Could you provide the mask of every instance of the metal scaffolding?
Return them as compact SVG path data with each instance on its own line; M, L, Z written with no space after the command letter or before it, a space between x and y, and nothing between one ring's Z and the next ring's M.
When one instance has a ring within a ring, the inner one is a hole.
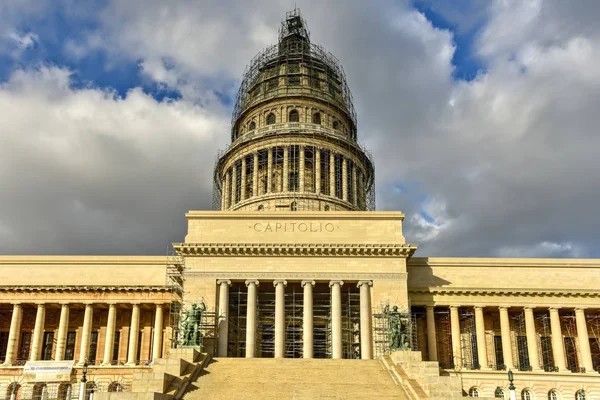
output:
M448 308L435 307L434 313L436 322L436 333L439 367L445 369L454 368L453 352L452 347L451 327L450 312Z
M306 25L298 10L287 13L280 29L279 42L263 51L253 58L246 70L240 86L232 116L231 146L225 152L220 152L215 165L213 200L213 210L242 207L253 197L269 195L269 200L261 210L300 210L323 211L339 209L375 210L374 164L371 155L357 142L356 113L343 69L338 60L320 46L312 43ZM308 99L314 102L315 110L310 112L302 107L276 111L264 117L264 121L246 121L246 116L259 105L282 99L294 103L295 99ZM322 106L331 111L331 116L318 110ZM268 148L261 148L260 143L269 143ZM227 171L224 164L227 159Z
M460 340L461 351L463 363L462 364L464 369L480 369L481 367L479 361L476 336L475 317L474 312L472 308L461 307L458 311L459 315L460 333L461 333Z

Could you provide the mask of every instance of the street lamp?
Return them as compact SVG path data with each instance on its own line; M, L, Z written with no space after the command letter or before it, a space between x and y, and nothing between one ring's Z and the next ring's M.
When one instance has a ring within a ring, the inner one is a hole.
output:
M16 395L18 390L18 385L17 381L14 381L12 384L12 388L10 398L10 400L14 400L16 399Z
M515 389L516 389L513 383L513 372L509 369L508 373L508 377L510 384L509 383L509 388L510 400L516 400L516 393Z
M95 392L93 384L90 389L90 391L89 400L93 400L94 392Z
M86 377L88 369L88 364L86 359L82 369L83 373L83 374L80 385L79 398L79 400L85 400L85 395L87 379Z

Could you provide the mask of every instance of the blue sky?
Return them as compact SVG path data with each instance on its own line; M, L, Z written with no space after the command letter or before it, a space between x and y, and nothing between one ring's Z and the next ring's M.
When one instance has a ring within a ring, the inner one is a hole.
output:
M296 2L307 21L314 41L321 44L338 57L344 66L358 113L360 141L372 150L376 164L378 209L404 211L407 241L421 245L419 255L470 256L600 257L594 228L600 220L594 213L600 190L591 178L598 168L597 106L600 95L600 77L594 66L600 59L599 5L592 1L569 4L555 0L499 1L383 0L372 5L360 1L320 2L309 0ZM4 122L0 139L0 185L6 189L0 200L0 253L103 254L163 254L169 243L184 238L186 210L211 208L212 170L217 151L228 146L231 110L244 67L257 52L276 41L278 24L292 5L257 0L245 3L229 1L118 2L20 1L0 5L0 116Z

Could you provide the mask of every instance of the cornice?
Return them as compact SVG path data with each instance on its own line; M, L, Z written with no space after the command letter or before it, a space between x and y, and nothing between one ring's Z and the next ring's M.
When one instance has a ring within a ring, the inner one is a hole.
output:
M402 221L405 217L404 213L397 211L330 211L326 212L322 211L298 211L292 212L270 211L254 212L242 211L216 211L190 210L186 215L187 220L194 219L216 219L221 220L225 219L244 220L270 220L274 219L281 220L305 220L309 219L320 220L352 221L361 220L391 220Z
M176 287L172 286L136 286L114 285L97 285L93 286L85 285L67 285L63 286L57 285L48 286L32 285L2 285L0 288L0 292L97 292L101 291L116 292L164 292L177 291Z
M417 249L417 245L403 244L313 244L265 243L174 243L173 245L179 256L289 256L314 256L321 257L338 256L394 257L410 258Z
M515 288L467 288L459 287L451 288L447 287L437 288L419 288L409 287L407 292L412 293L445 294L460 295L487 295L518 296L571 297L600 297L600 290L555 289L547 289Z
M328 272L324 273L316 272L260 272L254 271L242 272L220 271L192 271L185 271L185 276L193 276L207 278L214 278L218 279L225 276L229 279L241 280L245 279L249 276L262 282L270 280L285 279L290 281L315 280L323 281L340 280L355 281L379 279L386 280L400 280L407 281L407 273L350 273Z
M475 267L510 268L520 267L565 268L600 268L600 259L579 259L557 258L463 258L459 257L453 258L433 257L429 258L419 257L413 257L407 267L410 268L450 267L462 268Z
M27 255L7 255L5 256L0 256L0 265L24 265L31 264L54 265L117 265L121 266L130 265L166 265L169 260L167 256L85 256L78 255L74 256L67 256Z

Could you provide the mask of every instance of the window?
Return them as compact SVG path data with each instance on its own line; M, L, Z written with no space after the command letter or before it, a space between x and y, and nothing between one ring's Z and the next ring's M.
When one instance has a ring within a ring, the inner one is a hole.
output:
M29 358L30 349L31 345L31 339L32 337L31 332L23 332L21 336L21 341L19 351L18 359L21 360L28 360Z
M295 201L291 203L290 207L291 211L297 211L297 201L296 203Z
M21 388L21 385L16 382L14 382L7 386L6 393L6 397L4 398L8 399L10 398L14 389L15 395L15 399L19 399L20 396L19 396Z
M577 391L575 396L575 400L586 400L586 395L584 390L582 389L578 391Z
M297 110L291 110L289 114L289 122L299 122L299 114Z
M249 125L249 130L254 130L256 128L256 124L255 121L251 121Z
M47 385L42 383L37 383L33 388L32 399L35 400L43 400L47 399L48 396Z
M113 354L112 361L117 362L118 362L119 358L119 352L120 336L120 332L115 332L114 337L113 350Z
M469 389L469 397L480 397L480 394L478 389L474 387L473 387Z
M315 124L321 124L321 114L317 112L318 113L314 113L312 117L312 122Z
M4 362L6 355L6 351L7 349L9 332L0 332L0 361Z
M124 392L123 387L121 383L114 381L110 383L108 387L108 392Z
M294 75L293 75L289 77L288 80L290 86L299 86L301 83L300 76Z
M324 207L324 211L330 211L330 206L329 205L325 205Z
M497 387L494 394L495 398L497 398L506 399L505 394L505 392L503 388Z
M533 397L531 391L528 389L523 389L523 390L521 394L521 399L524 400L533 400Z
M76 339L76 332L69 332L68 331L67 336L64 360L74 360L75 343Z
M264 204L263 206L262 204L258 206L258 211L264 211Z
M268 125L275 124L275 114L271 113L267 116L266 120L266 124Z
M54 332L45 332L44 335L43 341L42 360L52 360L52 355L54 336Z
M333 129L338 130L339 130L340 126L340 125L338 121L334 121L333 124Z
M558 400L558 392L557 394L556 390L550 390L548 393L548 400Z
M57 400L63 400L70 399L72 396L72 386L69 384L60 384L58 390Z
M90 338L90 343L88 359L89 363L93 364L96 360L97 347L98 341L98 332L92 332Z

